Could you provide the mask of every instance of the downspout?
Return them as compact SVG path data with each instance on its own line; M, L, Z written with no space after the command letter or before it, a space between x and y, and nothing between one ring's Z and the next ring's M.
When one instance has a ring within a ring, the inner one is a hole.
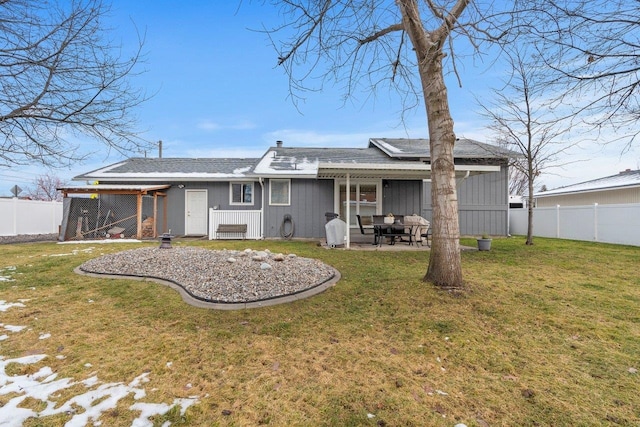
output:
M470 170L467 170L465 176L458 180L457 183L457 187L459 188L462 183L470 176Z
M261 226L260 233L261 238L263 241L265 237L264 235L264 231L265 227L264 224L265 220L264 207L265 196L264 185L264 181L263 177L258 177L259 182L261 186L261 210L260 208L261 215L260 228Z

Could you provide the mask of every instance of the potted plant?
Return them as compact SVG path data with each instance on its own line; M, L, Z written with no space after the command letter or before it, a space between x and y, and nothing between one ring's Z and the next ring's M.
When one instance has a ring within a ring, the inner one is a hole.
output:
M491 247L491 244L492 240L486 233L481 236L481 237L477 239L478 250L481 251L489 251Z

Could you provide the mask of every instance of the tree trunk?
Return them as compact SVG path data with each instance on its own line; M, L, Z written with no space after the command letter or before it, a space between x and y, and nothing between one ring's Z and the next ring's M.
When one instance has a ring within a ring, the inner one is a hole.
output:
M459 241L460 235L459 227L457 194L453 150L455 142L455 134L448 104L447 92L443 77L441 54L437 53L436 58L432 58L425 69L420 71L423 84L429 131L431 163L431 187L433 238L428 269L424 279L440 286L453 288L462 287L463 283Z
M404 28L412 42L416 55L426 109L430 143L432 216L433 237L429 265L424 280L446 288L462 288L463 284L459 242L458 208L453 150L455 142L455 137L444 78L442 62L444 55L442 47L447 38L454 19L462 12L468 3L468 0L458 0L441 27L431 32L426 31L420 18L419 8L416 0L396 0L402 15Z
M534 187L533 182L533 178L532 168L529 168L530 171L529 176L528 189L529 193L528 198L528 204L527 208L528 210L528 218L527 235L525 245L534 245L533 238L533 203L534 205L533 191Z

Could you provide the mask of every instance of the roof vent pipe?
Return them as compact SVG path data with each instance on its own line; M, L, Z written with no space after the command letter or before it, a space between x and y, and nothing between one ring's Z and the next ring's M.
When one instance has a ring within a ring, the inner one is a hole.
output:
M276 142L276 146L277 148L281 148L283 145L283 141L279 140L277 141Z

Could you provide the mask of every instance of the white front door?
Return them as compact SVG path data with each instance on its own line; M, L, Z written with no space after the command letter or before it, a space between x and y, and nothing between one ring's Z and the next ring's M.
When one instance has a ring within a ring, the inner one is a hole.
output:
M185 235L208 235L207 224L207 190L185 190Z

